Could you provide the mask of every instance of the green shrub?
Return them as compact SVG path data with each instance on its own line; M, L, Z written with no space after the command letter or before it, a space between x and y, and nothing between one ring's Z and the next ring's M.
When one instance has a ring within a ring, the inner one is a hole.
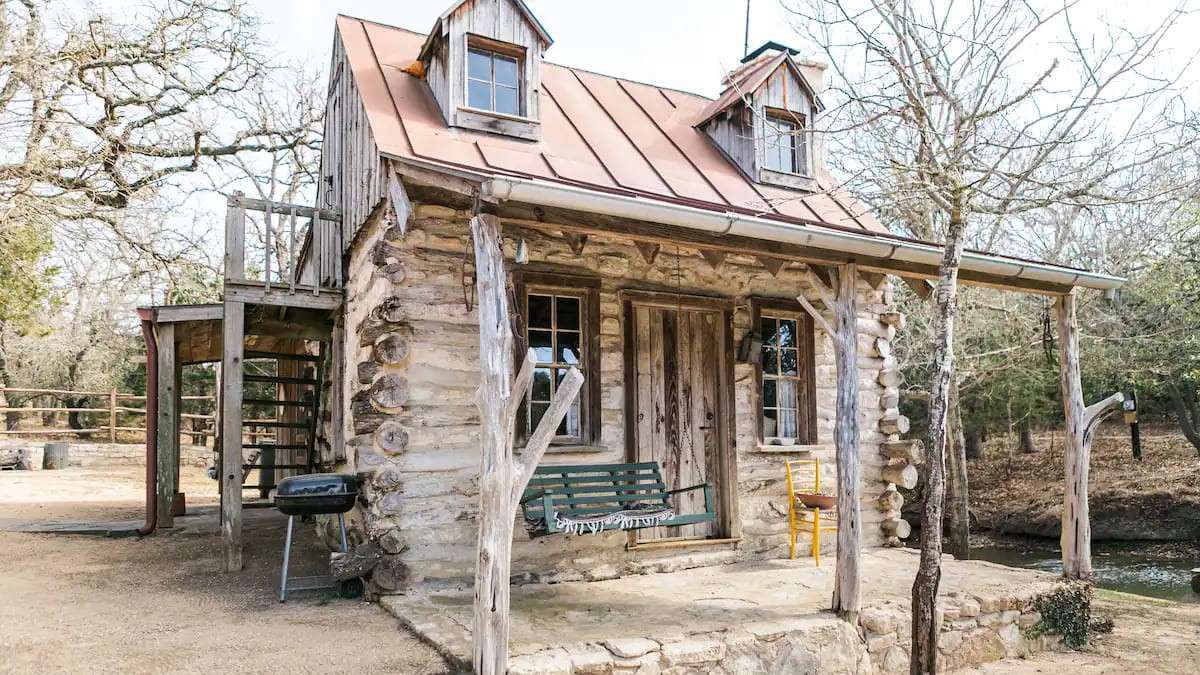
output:
M1060 635L1065 645L1073 650L1086 645L1093 628L1091 616L1091 604L1093 593L1091 584L1084 582L1069 582L1061 585L1051 592L1038 597L1034 603L1034 608L1041 614L1041 619L1027 630L1026 635L1031 638L1049 634ZM1112 630L1110 621L1108 631ZM1095 632L1108 632L1102 630Z

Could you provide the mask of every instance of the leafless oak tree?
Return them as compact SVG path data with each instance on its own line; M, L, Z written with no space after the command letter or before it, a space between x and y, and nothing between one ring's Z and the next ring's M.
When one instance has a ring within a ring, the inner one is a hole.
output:
M920 565L913 585L912 673L936 673L938 628L934 614L940 574L948 410L954 379L954 343L959 267L965 244L1023 228L1025 219L1048 208L1094 208L1113 203L1150 199L1178 187L1135 180L1159 173L1141 169L1170 162L1195 142L1178 105L1171 105L1177 73L1154 72L1155 60L1178 11L1141 32L1115 27L1093 34L1077 29L1076 0L1042 9L1018 0L913 3L908 0L784 0L825 53L837 80L832 87L840 105L825 117L832 152L885 219L919 237L943 241L944 253L934 294L934 365L930 396L930 445L924 469Z

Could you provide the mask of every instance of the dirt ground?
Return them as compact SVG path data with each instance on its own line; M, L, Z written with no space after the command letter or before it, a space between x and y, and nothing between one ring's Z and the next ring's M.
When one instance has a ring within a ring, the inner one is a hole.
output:
M0 532L0 673L64 672L111 673L177 672L182 673L447 673L444 661L377 606L337 598L325 590L296 593L282 606L275 597L285 520L272 509L247 510L245 570L231 576L219 572L220 542L211 528L189 526L178 531L163 531L145 539ZM0 472L0 529L31 520L50 522L137 519L142 518L142 468L124 467L102 470L69 469L62 471ZM300 529L293 555L293 574L319 574L326 556L310 533ZM186 469L182 481L192 509L215 503L214 484L198 469Z
M247 509L245 569L235 576L219 572L220 543L212 528L188 526L144 539L0 532L0 673L62 672L115 673L173 672L188 673L447 673L444 661L378 607L316 591L293 596L282 606L275 599L284 521L271 509ZM1040 654L1026 661L1004 661L972 672L983 674L1082 673L1194 673L1200 648L1200 605L1182 605L1100 591L1096 612L1115 619L1116 629L1082 652ZM142 469L135 467L40 472L0 472L0 531L28 521L44 522L141 520L142 514ZM191 509L201 511L217 502L213 483L198 469L187 469L181 479ZM326 555L302 529L294 553L294 574L318 574Z
M1132 460L1129 428L1120 423L1109 423L1100 428L1093 443L1089 475L1089 496L1094 538L1182 539L1200 536L1200 482L1196 478L1200 463L1196 450L1174 426L1144 425L1142 429L1142 461ZM1057 536L1063 496L1064 436L1061 430L1035 434L1036 454L1020 454L1009 437L989 438L983 458L970 461L968 468L972 512L982 525L1017 533Z

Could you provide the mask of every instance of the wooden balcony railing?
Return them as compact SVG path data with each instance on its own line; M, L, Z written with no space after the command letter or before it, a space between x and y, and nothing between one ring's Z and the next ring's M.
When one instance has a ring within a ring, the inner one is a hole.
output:
M341 261L342 244L341 217L339 211L250 198L237 191L227 200L225 267L225 280L237 283L262 283L269 292L274 287L295 292L299 287L316 295L323 289L340 289L343 285ZM257 213L261 219L261 236L247 237L247 211Z

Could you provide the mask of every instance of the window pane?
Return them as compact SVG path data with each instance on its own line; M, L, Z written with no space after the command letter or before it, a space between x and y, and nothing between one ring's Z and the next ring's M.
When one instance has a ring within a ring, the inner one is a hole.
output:
M578 298L560 296L556 298L557 310L557 327L560 329L571 330L579 330L580 303Z
M773 408L777 406L777 382L773 379L764 379L763 384L763 407L768 408Z
M519 77L518 72L518 63L517 59L496 54L494 58L495 76L495 81L497 85L503 85L514 89L518 88Z
M486 110L492 110L491 95L491 86L487 83L472 79L468 81L468 105L471 107Z
M796 325L794 320L785 320L779 320L778 341L778 346L793 348L796 346Z
M795 410L797 405L797 399L798 383L794 380L782 379L777 381L778 401L777 407L781 409L786 409Z
M763 361L762 366L764 374L778 374L778 350L772 347L764 346L763 353Z
M531 433L535 429L549 407L550 403L531 403L529 411L529 429Z
M763 430L764 438L778 437L777 411L773 409L765 409L763 412Z
M548 329L552 327L551 319L552 313L552 296L536 295L530 294L528 297L528 311L529 315L527 319L529 328L541 328Z
M580 334L573 332L558 332L558 354L559 362L572 365L576 365L580 363Z
M797 417L795 411L781 408L778 411L779 416L776 436L789 439L796 439L798 435L797 430Z
M513 115L519 115L518 89L497 85L495 91L496 102L494 110L501 113Z
M531 391L531 400L541 402L547 402L551 400L551 370L547 368L537 368L534 372L534 376Z
M762 341L764 345L771 343L775 336L776 328L776 321L774 318L764 316L760 318L760 330Z
M491 53L480 50L472 49L469 50L468 65L468 77L481 80L488 81L492 81L492 64Z
M553 363L552 333L550 331L534 330L529 330L529 336L530 348L534 349L538 363Z
M781 361L781 374L785 375L796 376L798 373L798 352L793 349L785 349L780 351Z
M564 436L579 437L581 434L580 430L581 426L581 419L579 398L576 398L561 422L557 430L557 435Z

